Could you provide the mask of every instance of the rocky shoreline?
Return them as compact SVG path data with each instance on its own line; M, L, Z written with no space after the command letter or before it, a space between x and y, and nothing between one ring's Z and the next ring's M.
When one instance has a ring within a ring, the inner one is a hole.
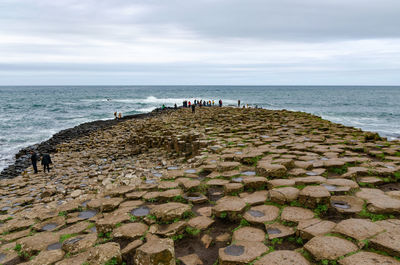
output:
M50 143L41 148L51 148L53 163L50 173L34 174L30 165L14 178L0 179L0 264L50 265L127 264L148 264L226 265L239 264L270 265L287 264L291 265L330 264L352 265L365 264L400 264L400 142L383 139L376 134L330 122L308 113L227 107L196 108L194 115L190 109L156 111L142 116L128 117L124 122L110 121L84 126L69 132L62 132Z
M134 119L141 119L149 117L156 115L161 112L161 109L156 109L149 113L130 115L125 116L120 119L102 120L98 120L77 125L77 126L63 130L55 134L49 139L40 143L20 149L15 156L15 162L11 165L2 170L0 174L0 179L5 178L12 178L17 176L23 172L27 168L31 165L29 151L33 150L38 153L52 153L56 151L56 147L57 145L89 134L95 131L99 130L104 129L117 124L124 121Z

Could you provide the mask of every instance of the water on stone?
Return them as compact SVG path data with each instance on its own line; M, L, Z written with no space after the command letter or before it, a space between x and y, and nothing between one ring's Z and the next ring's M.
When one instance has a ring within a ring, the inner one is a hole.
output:
M311 176L315 176L319 174L317 173L312 171L308 171L307 173L306 171L306 175Z
M153 184L157 183L156 180L150 179L148 180L146 180L145 183L148 184Z
M256 175L256 172L254 171L245 171L243 172L240 173L247 176L252 176Z
M58 226L58 224L54 223L51 223L47 224L41 228L41 229L45 231L49 231L52 230Z
M255 210L249 210L248 212L251 216L256 217L262 217L266 215L263 213L263 212Z
M95 233L97 232L97 230L95 226L94 226L88 230L90 230L90 232Z
M79 213L78 218L85 219L89 219L96 215L97 213L97 211L95 210L88 210L80 212L80 215Z
M337 188L337 187L333 185L323 184L322 184L327 190L332 191L336 190Z
M235 152L235 154L244 154L241 152Z
M240 245L231 245L227 247L224 250L224 251L227 255L234 256L239 256L243 254L244 252L244 247Z
M241 177L235 177L237 178L232 178L232 181L237 182L242 182L243 180L243 178Z
M350 208L350 204L349 206L346 202L342 202L338 201L336 202L332 202L332 205L335 207L343 209L348 209Z
M158 177L158 178L162 177L162 174L160 173L153 173L153 176Z
M150 213L150 209L146 206L142 206L140 207L135 209L131 211L131 214L137 217L140 217L148 215Z
M73 238L68 240L63 243L65 244L76 244L74 243L78 242L84 238L81 237L76 237L78 238Z
M171 166L166 169L170 170L176 170L179 168L176 166Z
M47 250L56 250L61 249L62 244L60 242L56 242L58 243L55 243L48 245Z
M267 231L268 234L280 234L281 232L279 229L275 228L268 228Z
M0 253L0 263L6 256L6 254L2 253Z
M189 170L185 170L185 173L193 174L197 172L196 171L195 169L187 169Z
M90 200L87 200L82 203L82 207L86 207L88 202L90 202Z
M196 194L189 194L186 196L183 197L189 200L196 200L201 198L202 197Z

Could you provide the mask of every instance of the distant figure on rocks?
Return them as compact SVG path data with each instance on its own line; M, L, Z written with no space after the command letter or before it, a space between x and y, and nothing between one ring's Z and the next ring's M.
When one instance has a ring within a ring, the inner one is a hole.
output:
M50 173L50 169L49 165L52 164L51 158L49 154L48 153L44 153L42 159L41 164L43 165L44 171L45 173L47 168L48 173L49 171Z
M215 101L213 99L212 101L212 106L216 105L215 104Z
M37 165L38 157L36 153L36 151L35 153L32 149L32 151L30 151L31 156L31 160L35 175L37 172L38 174Z
M175 111L177 108L177 104L175 102L174 107Z
M195 107L194 103L191 107L192 109L192 113L195 113Z
M240 103L241 103L239 99L238 101L238 106L240 109Z
M121 111L118 115L118 119L121 119L122 118L122 114Z
M219 107L222 107L222 100L220 98L219 103Z
M114 112L114 116L116 120L117 118L117 112Z
M189 108L190 108L192 104L191 105L191 101L189 101L188 104Z

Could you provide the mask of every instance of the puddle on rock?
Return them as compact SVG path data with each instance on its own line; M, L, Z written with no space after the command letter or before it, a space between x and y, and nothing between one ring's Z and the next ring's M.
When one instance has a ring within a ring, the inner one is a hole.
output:
M249 210L248 212L251 216L256 217L262 217L266 215L263 213L263 212L255 210Z
M337 190L337 187L333 185L323 184L321 185L323 186L329 191L333 191Z
M277 228L268 228L267 231L268 234L280 234L281 232L282 231Z
M150 209L146 206L142 206L140 207L135 209L131 211L131 213L133 216L140 217L148 215L150 213Z
M232 178L232 181L237 182L239 183L243 181L243 178L241 177L235 177L237 178Z
M231 245L227 247L224 250L225 254L232 256L239 256L243 254L244 252L244 246L238 245Z
M317 173L312 171L308 171L307 173L306 171L306 175L311 176L316 176L319 174Z
M190 174L195 174L196 173L196 169L187 169L189 170L185 170L184 172Z
M240 173L243 175L250 176L255 176L256 174L256 172L254 171L245 171Z
M157 182L157 181L153 179L152 179L145 180L145 183L148 184L156 184Z
M79 213L78 218L85 219L89 219L93 217L97 214L97 211L95 210L85 210L87 211L83 211Z
M76 237L78 238L73 238L68 240L63 243L65 244L74 244L82 240L84 238L80 237Z
M153 176L158 178L162 177L162 174L160 173L153 173Z
M88 230L93 233L97 233L97 230L95 226L94 226Z
M88 202L90 202L90 200L85 200L87 201L82 202L81 206L82 204L82 207L86 207Z
M336 201L332 202L332 206L338 208L345 209L347 209L351 208L349 204L345 202L338 201L334 202Z
M170 166L166 169L169 170L176 170L179 168L176 166Z
M55 223L50 223L48 224L47 224L41 228L41 230L48 231L50 231L54 229L59 225Z
M47 246L47 250L56 250L61 249L62 244L59 242L55 243L54 243Z

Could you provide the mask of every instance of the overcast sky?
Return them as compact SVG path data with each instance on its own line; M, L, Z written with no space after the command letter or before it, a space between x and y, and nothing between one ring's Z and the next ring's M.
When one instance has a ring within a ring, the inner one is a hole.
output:
M0 85L96 85L191 84L266 85L400 85L400 0L192 0L0 0Z

